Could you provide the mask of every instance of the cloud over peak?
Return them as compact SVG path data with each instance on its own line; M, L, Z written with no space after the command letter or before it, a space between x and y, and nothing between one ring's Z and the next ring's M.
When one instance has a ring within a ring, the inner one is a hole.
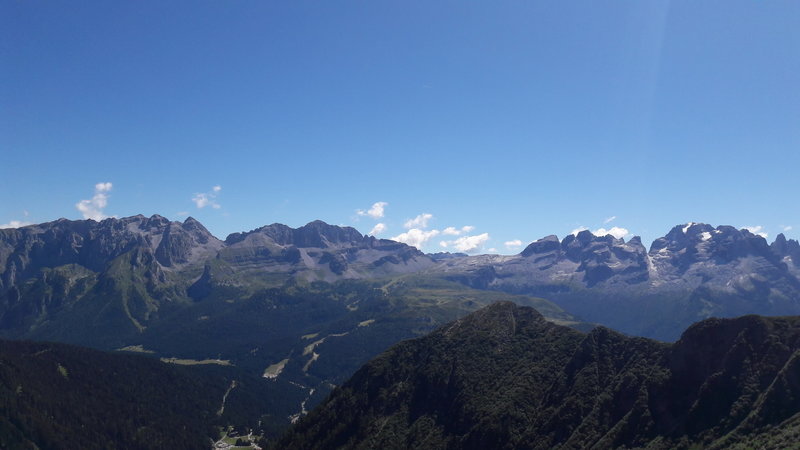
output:
M600 237L608 235L612 235L614 238L619 239L629 235L630 233L628 229L621 227L615 226L609 229L607 229L602 227L595 230L590 230L593 235ZM573 230L572 230L570 234L575 235L583 231L589 230L587 227L581 226Z
M387 228L386 224L382 223L377 223L368 234L369 235L376 236L380 234L386 230Z
M742 228L754 234L760 236L764 238L768 238L768 233L764 231L764 227L760 225L756 225L758 226L747 226Z
M405 232L390 238L392 240L404 243L415 247L420 250L422 250L422 246L432 238L440 234L439 230L433 230L427 231L417 228L412 228Z
M630 234L628 229L616 226L609 229L600 228L591 232L596 236L601 236L612 235L615 239L620 239Z
M473 253L482 249L484 243L490 239L489 233L484 233L477 235L462 236L452 241L444 241L439 244L445 247L454 247L457 251L467 253Z
M98 221L108 218L109 216L105 215L103 211L106 207L108 203L108 193L112 190L113 186L111 182L102 182L96 184L94 194L92 198L87 200L82 200L75 204L76 209L81 212L84 219L90 219Z

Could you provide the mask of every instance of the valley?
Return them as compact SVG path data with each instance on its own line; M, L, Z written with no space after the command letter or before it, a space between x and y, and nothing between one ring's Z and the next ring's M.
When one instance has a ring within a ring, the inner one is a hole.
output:
M800 314L797 242L780 237L772 244L744 230L700 224L679 225L646 250L638 238L625 240L583 232L559 240L554 235L534 242L517 255L428 255L402 243L361 235L356 230L315 221L297 229L275 224L218 240L194 219L173 223L159 216L138 216L101 221L59 221L0 232L0 336L7 339L47 340L133 354L187 368L228 370L232 379L222 388L235 397L256 385L267 394L263 404L223 426L236 425L270 441L315 408L366 363L397 343L424 336L452 321L501 301L534 308L550 323L586 333L601 324L627 333L672 341L691 323L713 316ZM225 417L229 407L224 403L215 407Z

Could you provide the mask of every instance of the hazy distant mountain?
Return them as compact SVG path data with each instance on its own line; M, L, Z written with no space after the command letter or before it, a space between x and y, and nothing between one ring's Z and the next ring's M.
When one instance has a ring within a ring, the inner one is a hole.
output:
M749 316L736 319L711 319L690 327L673 346L646 339L629 337L601 327L586 334L545 321L536 311L506 303L496 303L425 336L398 344L363 367L323 403L289 431L275 448L291 449L332 448L424 448L428 449L493 448L543 449L554 448L786 448L796 445L800 424L800 317L768 318Z
M711 317L729 317L754 313L765 315L800 314L800 245L782 235L770 246L764 238L732 227L691 223L675 227L664 237L656 239L648 252L637 236L627 241L609 236L597 237L587 230L560 240L555 236L549 236L532 243L518 255L508 256L487 255L453 258L443 261L433 271L443 276L477 288L535 295L547 298L588 321L600 323L628 333L673 341L685 327L696 321Z
M278 223L217 240L195 219L172 223L160 216L136 216L99 222L63 220L16 229L0 230L0 334L97 345L99 335L109 346L139 334L152 322L211 296L229 295L243 299L259 290L283 286L288 281L303 283L385 279L411 274L445 278L473 287L548 298L587 321L600 323L627 333L674 341L682 329L696 321L713 316L727 317L753 313L767 315L800 314L800 243L780 235L770 246L764 238L732 227L693 223L674 227L667 235L653 242L648 252L637 236L627 241L584 231L560 240L555 236L544 237L513 256L448 254L425 255L413 247L393 241L364 236L353 228L333 226L317 220L296 229ZM80 331L64 328L65 323L82 323Z
M219 362L232 365L255 376L263 376L281 395L270 404L270 417L261 422L263 426L282 427L323 399L333 386L344 381L365 362L398 341L424 334L440 325L500 299L536 307L552 320L582 326L575 318L547 300L492 291L475 290L454 282L414 274L436 264L430 258L405 244L362 236L355 229L314 222L296 229L277 224L229 236L223 243L212 236L197 221L170 222L161 217L135 217L101 221L59 221L12 230L0 230L0 279L0 337L58 341L108 350L125 349L170 359Z
M343 278L363 278L417 272L433 265L433 261L414 247L388 240L362 235L354 228L329 225L321 221L315 221L296 229L280 224L272 224L249 232L230 234L225 241L225 247L218 256L233 268L249 272L267 272L298 276L309 281L333 281Z
M98 333L108 338L135 335L161 316L209 295L215 286L236 287L249 294L258 288L281 285L289 279L309 281L385 276L419 271L435 263L415 248L400 243L363 236L354 229L331 226L318 221L296 229L276 224L245 233L232 234L223 242L214 237L196 220L189 218L184 223L172 222L158 215L149 218L138 216L118 219L70 221L65 219L21 228L0 230L0 329L3 335L42 338L58 338L64 335L60 322L81 322L87 334L70 340L79 343L95 343Z
M314 406L368 360L399 341L421 335L498 300L534 307L552 321L586 330L592 327L544 298L553 299L583 319L634 333L666 339L676 338L681 328L710 315L798 313L798 243L780 236L770 247L763 238L735 228L692 224L677 227L646 251L638 238L625 241L583 232L560 241L554 235L530 244L521 254L512 256L447 254L426 255L405 244L364 236L351 228L333 226L317 221L295 229L278 223L218 240L194 219L173 223L158 215L96 221L59 221L0 231L0 337L66 342L108 350L144 351L155 357L224 363L264 379L277 392L261 427L278 430Z
M61 220L17 229L0 229L0 329L5 336L21 336L56 338L63 334L61 326L68 323L81 324L71 341L100 343L98 336L108 340L137 333L162 314L188 301L184 287L190 279L200 276L204 262L215 255L224 244L214 237L196 220L189 218L183 223L171 222L160 216L150 217L137 216L121 219L108 219L101 222Z

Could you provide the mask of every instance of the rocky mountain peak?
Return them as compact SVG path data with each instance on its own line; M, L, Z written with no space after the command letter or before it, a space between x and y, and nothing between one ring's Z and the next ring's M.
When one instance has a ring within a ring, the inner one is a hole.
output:
M192 217L188 217L181 225L181 228L187 232L193 235L198 242L204 244L210 241L219 241L216 237L211 234L201 223Z
M67 264L78 264L95 271L102 271L112 259L135 248L141 248L154 253L158 262L167 267L188 262L200 254L206 254L220 247L221 243L197 222L171 222L160 214L149 217L138 215L124 218L108 218L99 222L92 220L80 220L74 221L63 219L17 230L13 233L0 234L0 270L13 263L15 270L28 277L43 267L56 267Z
M310 247L325 248L342 244L350 244L359 243L364 239L363 235L355 229L351 227L345 227L330 225L320 220L316 220L305 225L295 230L294 235L295 245L299 247Z
M277 245L286 246L294 246L300 248L325 248L339 246L346 244L354 245L362 243L364 236L352 227L342 227L328 224L320 220L316 220L298 228L294 229L286 225L277 223L262 227L249 232L235 233L228 236L225 241L227 245L233 245L248 240L255 242L265 238Z
M577 271L586 273L584 279L590 287L619 274L628 282L644 281L648 276L646 250L641 243L641 239L633 239L628 243L611 235L597 236L586 230L574 235L569 235L561 243L561 251L569 260L579 263Z
M520 253L521 256L526 257L559 251L561 247L561 243L556 235L549 235L530 244Z
M779 258L770 249L765 239L746 230L740 230L730 226L719 226L715 228L706 224L690 223L682 226L676 226L665 236L654 241L649 252L650 256L659 261L669 261L671 265L685 269L697 262L708 261L718 265L725 264L738 259L750 256L763 257L776 264Z
M642 246L643 248L643 244L640 236L634 236L628 241L628 245L638 246Z
M562 250L567 257L576 262L581 261L591 254L595 254L612 246L624 244L624 240L615 238L610 235L600 236L596 236L588 230L584 230L576 234L571 234L564 238L561 244Z
M797 240L791 239L787 239L783 233L782 233L777 236L775 241L770 245L771 250L777 255L785 260L788 258L794 267L800 267L800 244Z

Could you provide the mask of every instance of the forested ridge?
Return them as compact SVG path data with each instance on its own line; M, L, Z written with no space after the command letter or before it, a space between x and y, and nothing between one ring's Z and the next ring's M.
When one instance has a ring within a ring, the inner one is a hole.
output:
M212 438L218 437L218 425L238 423L255 425L267 399L255 379L242 378L242 374L223 367L186 367L167 364L155 359L141 356L109 353L62 344L15 341L0 341L0 449L74 449L209 448ZM237 386L229 396L224 413L219 416L223 396L233 379L238 379Z

